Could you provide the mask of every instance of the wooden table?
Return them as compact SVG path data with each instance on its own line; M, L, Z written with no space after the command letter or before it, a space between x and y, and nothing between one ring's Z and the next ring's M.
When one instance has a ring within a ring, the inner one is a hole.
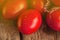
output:
M0 20L0 40L60 40L60 32L56 32L52 30L49 28L48 27L45 22L43 19L43 22L40 29L34 33L30 34L31 35L26 35L19 33L17 28L16 23L14 20L6 20L1 17Z
M43 18L43 22L40 29L34 33L30 34L31 35L26 35L19 33L18 29L17 28L15 20L6 20L2 18L1 13L0 11L0 40L60 40L60 32L56 32L52 30L49 28L48 27L46 24L44 19Z

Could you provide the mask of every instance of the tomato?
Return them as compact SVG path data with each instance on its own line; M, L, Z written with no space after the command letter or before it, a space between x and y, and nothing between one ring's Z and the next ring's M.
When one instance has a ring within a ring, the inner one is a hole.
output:
M31 9L23 11L21 15L19 16L17 24L18 24L18 28L21 33L24 34L30 34L38 30L41 25L42 21L41 15L40 12L34 9Z
M43 0L31 0L31 6L36 9L41 11L42 9L43 11L44 4ZM46 0L44 0L44 1L45 1Z
M2 6L5 1L6 0L0 0L0 8Z
M60 0L51 0L56 6L60 6Z
M8 0L4 6L2 10L2 14L4 18L8 19L15 18L19 13L19 11L21 11L27 8L26 0Z
M3 3L4 0L0 0L0 3Z
M57 10L50 12L52 13L47 14L46 21L49 27L52 29L56 31L60 31L60 9L57 9Z

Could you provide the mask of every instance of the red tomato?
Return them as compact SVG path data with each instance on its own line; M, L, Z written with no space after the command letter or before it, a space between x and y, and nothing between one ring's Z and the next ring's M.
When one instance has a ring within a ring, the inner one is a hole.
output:
M60 6L60 0L51 0L56 6Z
M54 30L56 31L60 31L60 9L58 9L56 10L51 13L47 14L46 21L49 27Z
M36 9L41 11L43 9L44 5L44 4L43 0L31 0L31 6ZM45 1L46 0L44 0L44 1Z
M18 28L21 33L26 34L30 34L38 30L41 25L42 21L41 15L39 11L32 9L28 10L27 10L23 12L22 13L19 17L18 20Z
M26 0L8 0L6 4L4 6L2 10L2 14L4 18L8 19L15 18L19 13L18 12L22 10L27 8Z

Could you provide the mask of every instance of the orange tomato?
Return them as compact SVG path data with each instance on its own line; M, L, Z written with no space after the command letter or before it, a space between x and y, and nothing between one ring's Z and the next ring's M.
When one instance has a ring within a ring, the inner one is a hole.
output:
M60 6L60 0L51 0L56 6Z
M7 1L2 10L2 14L4 18L9 19L14 18L19 14L21 14L17 12L21 12L20 11L27 8L26 0L7 0Z
M3 3L6 1L4 0L0 0L0 8L2 4L3 6Z
M5 0L0 0L0 4L1 3Z
M36 9L38 10L42 10L44 6L43 0L31 0L31 6Z

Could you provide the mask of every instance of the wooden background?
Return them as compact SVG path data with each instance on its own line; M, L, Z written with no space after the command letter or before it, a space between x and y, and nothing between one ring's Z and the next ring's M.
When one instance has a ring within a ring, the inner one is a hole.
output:
M30 34L31 35L26 35L19 33L18 29L17 29L15 20L6 20L2 18L1 13L1 9L0 12L0 40L60 40L60 32L53 31L52 29L48 28L47 23L46 25L45 19L43 19L43 22L40 29L34 33ZM43 17L44 16L45 16L45 15L47 12L46 12L42 14L44 14L43 16L41 17L45 18ZM49 5L52 7L54 6ZM50 7L47 8L50 9Z
M13 20L6 20L1 17L0 20L0 40L60 40L60 32L56 32L49 28L48 27L45 21L44 20L43 18L43 22L40 29L34 33L30 34L31 35L26 35L19 33L19 32L16 26L16 22ZM46 11L45 15L47 13Z
M32 34L28 35L24 35L18 32L18 31L17 27L13 25L15 23L13 22L9 22L0 20L0 40L60 40L60 32L56 32L48 28L49 27L45 24L47 23L43 23L41 29L40 29L36 32Z

